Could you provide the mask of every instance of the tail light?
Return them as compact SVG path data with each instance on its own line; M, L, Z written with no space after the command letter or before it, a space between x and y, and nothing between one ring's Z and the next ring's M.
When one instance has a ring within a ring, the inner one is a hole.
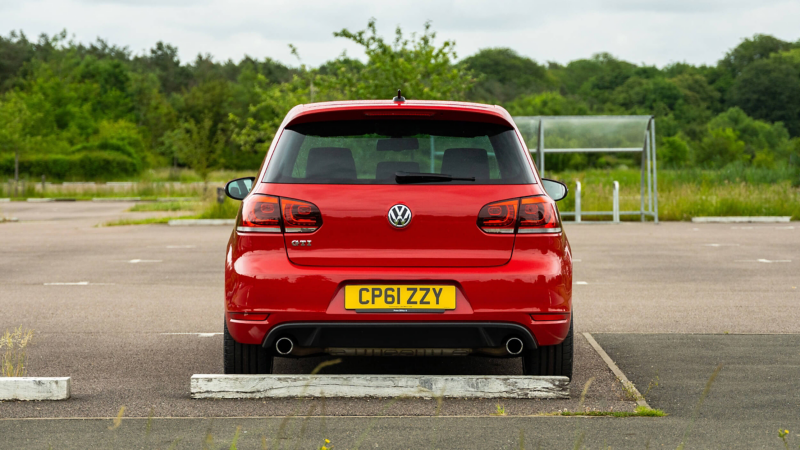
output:
M554 233L561 232L561 228L559 219L554 202L545 196L538 196L536 197L527 197L521 199L519 224L518 233L523 234L546 233Z
M510 234L516 232L522 234L551 233L557 233L561 232L560 220L556 211L555 203L545 196L538 196L506 200L485 205L479 213L477 223L479 228L486 233L499 234Z
M320 211L314 204L307 202L293 199L281 198L281 202L285 231L288 233L303 233L316 231L322 224L322 220Z
M242 211L242 219L241 226L237 227L237 231L250 232L277 233L281 233L281 217L278 197L269 196L256 194L248 196L243 202Z
M480 212L478 218L478 225L481 230L488 233L514 233L517 220L517 211L519 199L512 199L488 204L483 207Z
M280 233L284 231L288 233L303 233L316 231L322 224L322 219L320 211L314 204L303 201L258 194L254 194L247 197L243 202L241 224L237 228L238 232Z

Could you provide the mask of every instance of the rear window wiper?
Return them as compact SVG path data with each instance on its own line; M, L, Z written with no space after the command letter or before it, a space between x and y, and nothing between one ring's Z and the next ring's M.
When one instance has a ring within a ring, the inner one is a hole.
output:
M399 171L395 173L395 179L398 184L433 182L462 181L475 181L475 177L457 177L447 174L425 173L421 173L403 172Z

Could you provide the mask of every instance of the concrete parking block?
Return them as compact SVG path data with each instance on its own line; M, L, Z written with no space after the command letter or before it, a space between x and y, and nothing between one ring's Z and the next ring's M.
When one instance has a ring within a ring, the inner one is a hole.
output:
M71 377L0 377L0 400L4 401L13 400L64 400L70 398L71 384Z
M430 398L440 396L446 398L516 398L569 399L569 378L559 376L438 376L356 375L193 375L191 379L191 394L193 398L391 398L399 397L414 398Z
M156 202L197 202L201 201L201 199L196 197L160 197L156 199Z
M53 202L56 200L52 198L27 198L26 202L34 203Z
M230 226L235 224L235 219L175 219L168 222L168 226L216 226L225 225Z
M141 197L102 197L98 198L92 198L92 202L122 202L141 201Z
M692 217L692 223L783 223L790 222L792 216L715 216L711 216L707 217Z

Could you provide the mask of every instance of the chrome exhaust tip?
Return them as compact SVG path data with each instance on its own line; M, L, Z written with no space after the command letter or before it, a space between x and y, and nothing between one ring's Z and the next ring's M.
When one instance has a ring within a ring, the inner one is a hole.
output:
M289 355L293 351L294 347L294 343L291 338L286 337L282 337L276 341L275 346L276 352L280 355Z
M507 340L505 344L506 351L511 355L518 355L523 352L524 344L519 338L513 337Z

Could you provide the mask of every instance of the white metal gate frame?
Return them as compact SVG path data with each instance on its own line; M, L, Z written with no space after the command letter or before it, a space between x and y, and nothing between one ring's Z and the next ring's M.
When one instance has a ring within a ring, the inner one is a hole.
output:
M618 223L621 215L639 215L643 223L647 217L652 217L655 223L658 223L657 169L656 156L655 129L655 120L654 116L631 115L629 116L514 116L514 120L521 119L538 120L538 136L536 150L537 165L540 175L544 178L545 168L545 153L551 153L642 152L641 177L641 202L639 211L619 211L619 183L614 181L613 211L582 211L580 202L581 188L581 183L576 181L576 199L575 212L560 212L565 216L575 216L575 222L581 222L581 216L612 215L612 222ZM544 125L546 121L598 119L633 119L647 119L647 125L644 132L642 147L569 148L545 148Z

